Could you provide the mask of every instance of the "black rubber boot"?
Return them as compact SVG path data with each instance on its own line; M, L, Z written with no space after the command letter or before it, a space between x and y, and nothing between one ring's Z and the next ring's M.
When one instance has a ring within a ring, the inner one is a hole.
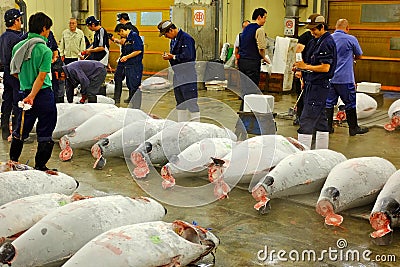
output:
M346 110L346 116L347 122L349 126L349 134L350 136L354 136L358 134L363 134L368 132L369 130L368 128L364 127L359 127L357 121L357 116L356 109L352 109L350 110Z
M7 140L7 139L10 135L9 123L9 119L11 114L1 114L1 120L2 138L3 140Z
M87 100L88 98L88 103L97 103L97 96L95 95L88 95Z
M37 151L35 157L35 169L43 171L45 171L49 170L46 166L46 165L48 161L51 157L54 144L53 140L48 142L39 142L38 144Z
M56 97L56 103L64 103L64 97Z
M17 139L14 137L13 137L11 142L10 149L10 160L13 161L18 162L19 160L19 158L22 152L24 142L22 141L24 140Z
M326 115L328 122L328 130L330 134L334 133L333 123L333 119L334 109L332 108L326 108L325 111L326 111Z

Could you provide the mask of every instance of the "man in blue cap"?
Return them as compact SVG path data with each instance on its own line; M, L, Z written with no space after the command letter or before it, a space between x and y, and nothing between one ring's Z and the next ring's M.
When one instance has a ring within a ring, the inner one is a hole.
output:
M17 105L20 99L19 92L20 85L18 79L11 75L10 74L10 65L12 54L12 49L17 42L21 41L22 31L21 33L22 17L23 13L17 9L13 8L6 11L4 16L4 20L7 28L5 32L0 37L0 61L4 67L4 85L3 102L1 108L1 117L2 139L5 140L10 136L9 123L11 113L13 114L12 119L12 126L15 130L19 113L19 109Z
M91 16L86 19L86 24L89 29L94 32L94 39L92 45L81 53L85 55L84 56L88 55L89 56L85 59L100 61L103 65L108 66L109 48L109 40L108 35L105 29L100 25L100 21L93 16Z

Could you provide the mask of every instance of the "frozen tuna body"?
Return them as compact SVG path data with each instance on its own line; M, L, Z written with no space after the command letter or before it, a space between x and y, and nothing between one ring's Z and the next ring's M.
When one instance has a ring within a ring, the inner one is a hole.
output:
M286 138L280 135L263 135L248 139L236 145L232 151L225 156L221 158L214 159L214 163L209 166L208 175L210 182L215 183L215 193L218 198L224 198L230 190L230 186L234 186L238 183L250 183L249 191L274 167L284 158L289 155L305 149L303 145L299 143L295 140Z
M4 204L17 199L33 195L48 193L58 193L68 195L72 194L75 191L79 184L74 178L60 172L54 175L49 174L45 172L36 170L27 170L25 171L15 171L0 173L0 205Z
M160 222L151 222L128 225L113 229L98 236L90 241L69 260L63 265L64 267L75 266L95 267L99 266L132 267L184 266L198 261L203 257L215 250L219 243L218 238L209 231L203 229L183 221L176 221L169 223L158 221Z
M70 108L60 114L57 114L57 123L55 128L53 132L53 138L58 139L72 131L86 121L95 115L107 109L116 109L117 107L111 104L95 103L89 103L84 105L80 104L70 104L71 106Z
M343 217L335 213L345 210L369 204L375 201L378 194L388 179L396 170L395 166L390 162L385 159L377 157L362 157L350 159L338 164L332 169L327 178L321 191L316 208L318 213L325 217L325 224L338 226L342 223Z
M327 149L314 150L300 151L293 154L289 155L282 160L253 188L252 193L253 196L258 203L253 207L263 213L265 211L270 199L284 197L294 195L311 193L320 191L324 183L326 178L332 169L338 164L346 160L346 158L343 154Z
M49 193L45 194L40 194L17 199L0 206L0 240L3 238L10 238L14 236L17 236L25 231L35 224L38 221L52 211L73 201L81 198L77 195L69 196L57 193Z
M392 233L394 227L400 227L400 170L398 170L393 174L392 174L377 197L376 201L369 218L371 226L376 230L370 236L375 239L383 238L385 236ZM390 238L387 244L391 242Z
M220 158L231 152L236 143L232 140L228 138L207 138L191 145L180 153L178 156L162 167L161 172L162 178L164 179L162 183L163 188L168 188L174 186L176 177L180 177L207 176L207 168L212 162L212 158Z
M388 114L390 121L391 122L387 124L383 127L388 131L394 131L396 128L400 126L400 98L392 103L388 110Z
M170 158L175 157L182 151L194 143L206 138L229 138L236 142L236 137L234 133L228 129L219 127L213 124L196 122L181 122L171 127L167 127L157 134L149 138L132 153L131 158L132 163L136 166L133 172L137 178L144 178L149 172L149 164L166 164Z
M60 153L60 159L64 161L72 158L73 153L73 149L80 148L89 148L99 140L106 137L130 123L140 120L150 118L147 114L140 110L127 108L119 108L115 109L109 109L97 114L86 121L69 134L62 137L59 142L62 150Z
M102 169L106 163L106 157L114 157L123 156L129 158L130 154L141 144L147 139L156 134L165 128L176 124L176 122L169 120L147 118L149 119L140 120L129 124L107 137L100 140L92 146L91 150L92 156L97 159L93 167L97 169Z
M165 214L165 210L163 206L154 200L149 198L140 198L134 199L117 195L113 196L109 196L92 198L74 202L52 211L19 237L11 243L5 243L0 249L0 262L5 263L9 262L14 266L28 267L33 266L40 266L65 259L67 259L93 238L104 232L124 225L150 221L157 221L162 219Z

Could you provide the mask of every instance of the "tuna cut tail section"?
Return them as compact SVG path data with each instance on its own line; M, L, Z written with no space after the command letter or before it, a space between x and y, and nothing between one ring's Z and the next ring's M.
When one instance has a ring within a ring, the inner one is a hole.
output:
M390 226L391 222L390 217L385 214L385 212L376 212L372 214L371 215L369 219L371 225L376 231L372 232L370 235L371 238L376 239L381 239L387 236L388 234L392 234L393 231ZM387 243L391 243L391 239L389 242L384 242L385 246L386 244Z
M162 184L163 189L173 188L172 187L176 185L175 180L175 179L172 174L169 166L168 165L164 165L162 168L160 173L163 179Z
M135 167L133 172L136 178L145 178L150 171L147 163L146 160L141 152L139 152L135 151L131 153L131 162L137 167Z
M393 131L398 127L400 126L400 116L395 116L397 115L393 116L390 123L384 125L384 129L388 131Z
M325 217L325 224L328 225L335 226L339 226L341 225L343 221L343 217L339 214L335 214L333 206L331 202L327 200L322 200L317 203L316 209L317 213Z
M60 138L59 142L61 150L59 157L61 161L67 161L71 159L73 155L73 151L71 147L70 146L69 138L66 136L62 136L64 137Z

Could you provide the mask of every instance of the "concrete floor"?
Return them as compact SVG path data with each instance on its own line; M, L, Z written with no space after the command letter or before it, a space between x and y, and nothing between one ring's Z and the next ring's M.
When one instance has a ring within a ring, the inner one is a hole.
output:
M357 250L360 254L367 249L372 251L370 258L380 255L395 255L400 262L400 234L396 228L392 245L383 247L372 244L368 235L372 229L368 221L347 215L341 228L329 228L324 225L323 218L315 212L314 208L287 200L274 199L271 203L272 209L267 215L260 215L253 208L255 202L247 190L234 188L227 199L204 205L205 201L198 193L188 196L178 192L158 191L159 197L174 193L173 202L184 206L187 197L197 200L200 206L182 207L165 204L168 211L164 221L179 219L196 222L203 227L209 227L220 238L221 243L216 253L216 266L222 267L243 266L396 266L400 263L369 262L362 259L358 262L336 259L326 254L321 261L284 261L277 258L276 252L273 259L269 258L265 259L265 253L261 253L267 246L269 254L272 250L298 251L301 255L303 250L315 250L318 256L323 250L338 249L337 244L338 239L345 239L348 247L338 251ZM61 148L56 146L48 166L73 176L80 182L79 192L83 194L99 195L103 192L136 197L147 194L139 187L132 177L124 159L120 158L108 158L106 168L100 171L92 169L94 160L87 150L75 150L72 161L62 162L57 158ZM338 127L330 137L330 148L342 153L349 158L365 156L379 156L389 160L400 169L400 155L397 150L400 142L399 131L389 133L381 128L373 128L366 135L349 137L345 127ZM234 130L239 102L236 95L229 91L211 91L201 90L199 100L203 122L213 122ZM145 92L143 96L143 110L150 112L164 118L176 116L172 111L174 103L173 93L169 92L163 96L162 92ZM295 103L295 96L275 94L275 112L286 112ZM276 119L279 135L297 137L297 129L290 120ZM25 163L28 159L33 165L36 146L36 142L25 146L20 160ZM154 183L160 188L160 176L153 172L141 185L145 188ZM183 186L189 186L207 184L204 180L188 179L176 182ZM3 160L8 159L9 144L5 141L0 141L0 155ZM385 110L395 98L385 98Z

